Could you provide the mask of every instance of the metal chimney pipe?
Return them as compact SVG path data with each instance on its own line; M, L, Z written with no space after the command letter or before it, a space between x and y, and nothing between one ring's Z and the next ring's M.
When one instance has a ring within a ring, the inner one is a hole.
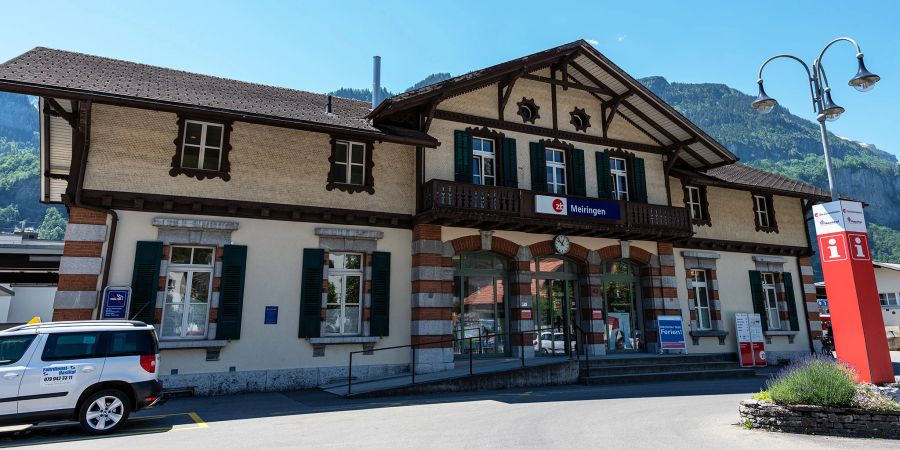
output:
M381 56L373 56L373 80L372 103L372 109L376 108L380 102L381 86L380 78L381 72Z

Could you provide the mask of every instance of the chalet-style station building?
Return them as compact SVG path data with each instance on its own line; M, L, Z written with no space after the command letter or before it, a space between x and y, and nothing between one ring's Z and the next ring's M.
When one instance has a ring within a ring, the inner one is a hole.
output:
M734 314L761 313L769 362L811 352L821 335L805 218L812 202L829 199L826 191L736 163L738 158L584 41L577 41L391 97L374 108L368 103L39 47L0 65L0 90L40 96L42 202L64 204L70 212L52 320L100 318L104 287L131 287L129 317L157 325L162 352L161 373L168 386L190 386L207 393L315 386L347 373L348 353L416 343L416 348L354 356L353 374L363 377L408 371L414 354L418 373L448 370L461 355L535 357L548 350L535 334L561 335L559 352L584 351L592 355L659 351L657 316L682 316L688 353L736 353Z

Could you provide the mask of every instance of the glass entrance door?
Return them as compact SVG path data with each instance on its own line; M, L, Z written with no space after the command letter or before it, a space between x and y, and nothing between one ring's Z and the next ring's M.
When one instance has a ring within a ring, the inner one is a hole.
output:
M643 326L639 293L639 279L633 266L629 263L621 261L614 261L606 263L606 269L603 279L603 287L606 306L607 340L608 352L637 352L644 351Z
M454 354L459 355L469 354L491 356L503 356L509 354L505 286L505 265L501 259L490 253L462 254L454 258L455 274L453 286L454 303L452 315L453 335L457 339L454 343Z
M576 349L576 333L573 325L579 320L576 300L577 276L574 265L565 260L557 258L544 258L538 260L533 268L535 275L535 289L534 314L535 332L534 345L535 353L539 355L553 355L572 354Z

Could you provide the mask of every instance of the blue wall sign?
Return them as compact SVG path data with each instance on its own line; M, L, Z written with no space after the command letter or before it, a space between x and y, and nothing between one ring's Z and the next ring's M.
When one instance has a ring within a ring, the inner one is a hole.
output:
M682 318L681 316L657 316L660 349L664 350L669 349L686 349Z
M265 306L264 324L277 324L278 318L278 306Z
M561 197L539 195L535 195L535 212L546 214L558 215L576 217L585 217L593 219L616 221L621 220L621 206L620 202L610 201Z
M131 289L127 287L117 288L107 287L104 292L102 305L103 309L101 319L128 319L128 304L130 299Z

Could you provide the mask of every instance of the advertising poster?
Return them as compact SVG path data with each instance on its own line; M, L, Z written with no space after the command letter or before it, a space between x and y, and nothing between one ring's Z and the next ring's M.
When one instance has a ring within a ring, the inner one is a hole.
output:
M101 319L114 320L127 320L128 308L128 303L131 291L130 287L107 287L104 291L102 308L103 310Z
M683 322L681 316L658 316L657 321L658 325L660 350L681 350L686 351L686 344L684 336Z
M608 313L608 344L610 350L633 350L634 346L631 337L630 313Z
M738 354L741 367L751 367L755 366L750 329L750 319L749 314L745 313L735 313L736 336L738 347Z

